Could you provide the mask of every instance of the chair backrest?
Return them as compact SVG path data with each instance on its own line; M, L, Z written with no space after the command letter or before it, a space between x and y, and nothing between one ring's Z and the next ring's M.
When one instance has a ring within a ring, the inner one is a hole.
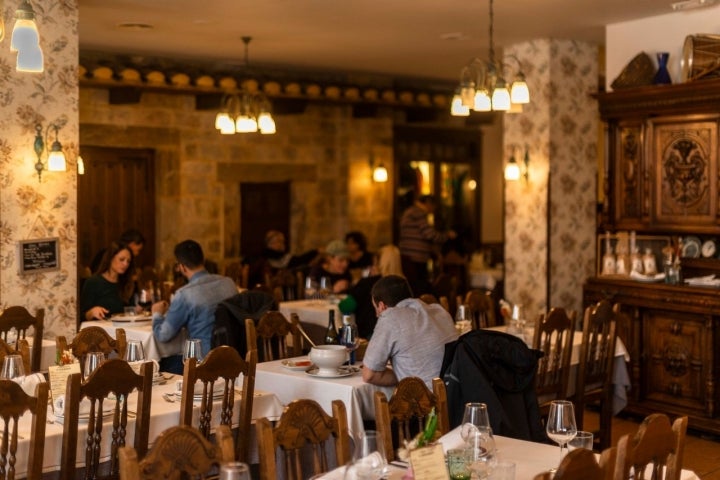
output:
M260 480L273 480L284 477L278 475L276 467L276 449L280 448L283 454L283 464L285 468L285 478L289 480L301 480L329 470L326 452L326 445L329 440L333 442L338 465L344 465L350 460L349 439L346 410L343 402L339 400L332 401L332 416L328 415L316 401L307 399L293 400L286 408L274 428L268 418L261 418L256 423L259 457ZM313 472L302 473L302 460L301 455L306 445L311 445Z
M125 438L128 415L128 396L137 390L137 406L134 439L134 448L142 458L148 449L151 394L152 390L153 365L150 361L141 365L141 374L136 374L126 361L115 358L104 362L83 382L79 373L68 376L64 407L61 480L72 480L76 478L75 469L79 427L79 409L81 400L86 398L91 402L87 420L87 443L85 459L85 479L93 479L98 477L100 450L103 443L102 435L103 427L103 404L112 392L116 400L112 412L112 426L110 438L105 439L105 444L110 443L110 476L118 476L118 449L125 445Z
M181 425L191 425L196 390L200 391L196 382L200 382L202 393L200 399L198 430L206 438L210 438L213 406L215 381L222 378L222 389L220 417L219 425L232 425L235 397L235 381L242 372L243 376L242 396L239 408L239 423L237 447L237 460L247 461L251 431L252 409L257 358L257 349L249 350L244 361L236 349L229 346L220 346L213 349L206 355L201 364L197 366L195 358L188 359L184 366L183 387L180 410Z
M31 315L25 307L19 306L11 306L4 310L0 317L0 340L8 341L8 333L15 330L17 340L26 339L28 328L33 327L33 346L30 361L30 370L27 372L36 372L40 370L42 348L41 347L44 330L44 309L37 309L35 315ZM20 350L16 343L15 350ZM14 342L8 342L10 345Z
M627 434L620 439L617 445L617 457L614 480L626 480L632 478L636 480L642 480L646 478L670 480L679 480L682 468L686 433L688 421L688 417L681 417L676 419L671 426L669 418L664 414L652 414L645 418L635 435ZM663 466L665 474L662 478Z
M546 314L540 315L536 322L533 341L533 348L543 352L544 356L538 360L538 370L536 380L536 393L541 402L543 395L553 394L555 399L566 399L568 395L571 356L576 317L576 311L567 312L562 308L553 308Z
M443 273L440 273L434 280L432 286L433 291L438 298L445 297L447 298L448 304L447 309L454 318L456 307L456 299L458 292L458 280L456 276Z
M443 434L449 432L449 420L447 408L447 399L444 382L439 378L433 378L433 392L429 389L421 379L416 377L407 377L399 381L389 401L384 393L379 391L375 392L375 419L377 432L382 439L387 460L391 461L395 459L397 447L403 445L405 440L411 440L415 434L423 430L428 416L434 406L438 422L437 432ZM393 445L393 437L397 438L398 444Z
M276 274L272 276L268 273L266 275L265 284L272 292L276 292L276 299L278 302L283 301L290 301L304 298L304 275L300 270L288 269L280 269ZM278 294L282 298L277 298Z
M474 289L467 292L463 303L469 307L472 320L472 329L493 327L497 325L496 315L495 313L496 309L494 300L491 296L491 292L478 289Z
M133 447L123 447L119 449L119 475L121 480L165 480L169 478L184 478L179 474L183 474L187 478L207 478L212 476L218 466L223 463L233 461L234 453L232 434L228 425L219 425L215 431L215 444L210 443L197 429L186 425L170 427L158 436L152 448L141 462L136 451Z
M268 361L287 358L300 354L302 347L302 340L300 332L297 326L299 322L297 315L291 315L290 322L280 311L268 311L258 320L257 325L253 319L245 319L247 350L258 349L258 362ZM287 337L291 333L293 342L292 350L287 347Z
M579 448L568 453L561 461L555 473L549 472L542 473L535 476L533 480L612 480L616 461L616 448L613 447L602 452L599 460L596 460L595 454L591 450Z
M17 341L14 347L0 338L0 366L3 364L4 360L7 355L21 355L23 364L26 374L31 372L30 365L30 349L27 340L22 339Z
M116 337L114 340L102 327L96 326L90 326L80 329L70 344L68 344L65 336L58 336L56 339L57 354L59 358L65 350L70 350L73 355L80 361L80 366L84 365L85 357L88 352L103 352L107 358L111 353L116 353L119 358L124 358L127 345L125 330L121 328L116 328Z
M1 440L0 457L0 464L3 468L3 478L14 479L16 470L16 456L18 444L18 418L29 411L32 416L32 425L30 435L30 442L27 460L27 479L38 479L42 477L46 419L48 398L48 383L44 382L37 385L35 397L27 395L23 390L20 385L10 380L0 379L0 418L2 422L2 430L5 434Z

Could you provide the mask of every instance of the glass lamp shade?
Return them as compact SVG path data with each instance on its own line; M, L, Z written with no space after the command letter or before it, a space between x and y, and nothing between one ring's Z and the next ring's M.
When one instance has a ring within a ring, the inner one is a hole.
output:
M451 116L469 116L469 107L463 105L461 97L459 93L456 93L453 98L451 104Z
M497 86L493 92L492 97L492 109L498 111L506 111L510 109L511 100L510 99L510 93L507 88L504 84Z
M234 132L234 120L230 116L228 112L220 112L216 115L215 122L215 128L219 130L223 130L223 127L231 123Z
M239 133L248 133L257 132L258 128L257 121L253 118L247 115L239 115L236 120L236 131Z
M377 183L384 183L388 181L388 175L387 168L382 164L374 168L373 173L373 181Z
M518 164L513 157L505 167L504 176L505 180L514 181L519 180L520 176L520 169Z
M18 18L15 23L12 32L10 50L16 52L28 48L39 48L39 35L35 21L31 19Z
M56 150L55 143L59 146L59 142L55 142L53 148L48 157L48 171L66 171L66 160L64 155L61 149Z
M79 155L78 154L77 161L77 171L78 175L84 175L85 171L84 162L81 156Z
M483 89L484 90L478 90L475 95L473 109L479 112L487 112L492 110L492 103L487 91Z
M276 126L275 122L273 118L269 112L262 112L258 118L257 124L261 134L276 134Z
M38 47L32 48L24 48L18 51L16 65L16 71L23 72L39 73L44 71L44 59L42 50Z
M528 104L530 101L529 94L529 90L527 85L525 81L519 79L512 83L511 90L511 100L513 104Z

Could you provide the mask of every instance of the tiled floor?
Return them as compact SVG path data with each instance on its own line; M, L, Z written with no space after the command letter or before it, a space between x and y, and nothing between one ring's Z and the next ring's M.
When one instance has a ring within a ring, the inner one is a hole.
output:
M683 468L694 471L701 480L720 480L720 437L715 437L692 430L688 432L684 456ZM643 418L626 415L614 418L612 429L612 444L616 445L619 439L625 434L635 432ZM596 430L598 426L598 413L590 411L585 411L585 428L589 430Z

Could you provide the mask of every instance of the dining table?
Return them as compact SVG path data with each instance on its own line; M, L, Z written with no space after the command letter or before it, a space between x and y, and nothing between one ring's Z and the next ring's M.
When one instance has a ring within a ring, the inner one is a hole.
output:
M317 401L326 412L331 413L332 400L342 400L346 407L350 437L357 439L364 430L363 420L374 420L374 396L376 391L382 391L389 399L395 387L381 387L365 383L362 379L358 362L349 372L345 372L336 377L322 377L307 371L310 364L307 356L289 359L257 363L255 385L257 389L273 392L285 406L295 399L311 399Z
M116 329L120 328L124 329L127 340L136 340L142 343L145 356L146 359L158 361L164 357L182 354L184 341L186 337L183 333L179 334L169 342L158 342L153 335L151 315L135 315L131 316L121 315L117 315L105 320L83 321L80 325L81 329L91 326L97 326L102 328L115 339L116 337Z
M57 349L55 340L43 338L40 346L41 350L40 372L44 373L48 371L48 366L56 364ZM31 337L25 337L30 346L30 354L32 357L32 352L35 347L35 339Z
M150 447L163 431L180 423L180 395L182 376L162 372L160 381L154 381L150 408L149 441ZM44 443L43 472L53 479L52 472L57 473L61 467L61 458L63 427L63 418L55 413L52 401L48 406L47 422ZM252 416L253 420L264 417L275 420L282 414L283 406L277 396L271 392L256 389L253 400ZM32 415L26 414L20 417L18 425L17 477L22 478L26 473ZM111 444L112 417L108 415L114 407L114 400L104 401L104 415L100 458L102 463L109 461ZM137 405L137 392L128 396L128 420L126 432L126 445L132 445L134 438L135 416ZM78 466L84 465L87 429L87 422L80 419L77 453ZM235 391L235 405L232 422L233 427L237 427L239 420L239 401L242 396L239 385ZM251 442L250 461L254 463L258 462L257 443L253 429ZM218 399L213 404L212 420L214 424L219 423L221 403ZM193 406L193 425L198 425L199 399ZM242 377L235 383L242 386Z

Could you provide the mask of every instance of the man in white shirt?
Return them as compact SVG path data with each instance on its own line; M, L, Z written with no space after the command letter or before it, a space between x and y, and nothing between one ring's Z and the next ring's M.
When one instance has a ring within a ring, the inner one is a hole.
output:
M378 280L373 287L371 296L378 318L377 323L363 359L363 380L368 383L384 386L396 385L400 379L410 376L419 377L431 388L432 379L439 375L443 360L445 344L456 340L458 336L451 316L438 304L429 305L413 297L409 284L405 278L395 275L389 275ZM392 368L387 366L387 361L391 362Z

